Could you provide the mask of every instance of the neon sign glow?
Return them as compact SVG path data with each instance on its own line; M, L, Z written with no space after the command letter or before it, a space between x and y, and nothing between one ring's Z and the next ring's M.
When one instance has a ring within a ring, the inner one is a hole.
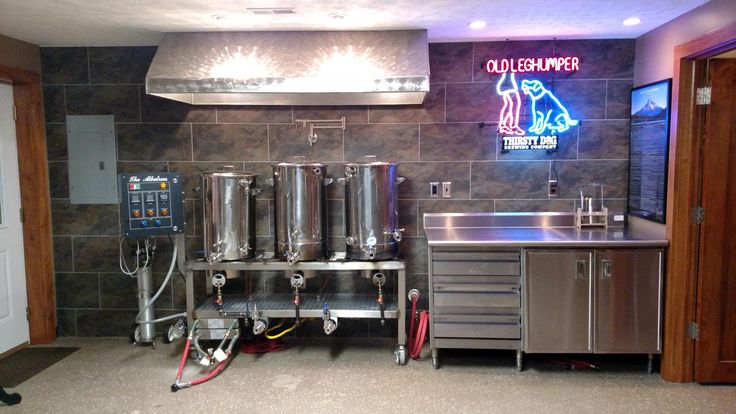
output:
M516 73L560 71L570 72L579 70L579 57L549 57L545 58L494 59L487 60L486 69L489 74L502 74L496 85L496 91L503 99L503 105L499 115L498 130L502 137L502 150L531 149L557 150L558 134L568 130L580 122L571 118L568 111L558 98L537 79L529 78L521 80L521 88L516 78ZM519 89L530 100L532 123L526 130L519 126L519 120L522 101Z
M574 72L579 70L580 59L573 56L571 57L553 57L531 58L523 58L489 59L485 64L486 71L490 74L499 74L509 72L515 73L559 71Z

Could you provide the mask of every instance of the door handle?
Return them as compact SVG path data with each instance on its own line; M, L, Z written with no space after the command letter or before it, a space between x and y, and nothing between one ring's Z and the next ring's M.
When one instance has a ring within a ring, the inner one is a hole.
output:
M609 279L612 277L612 261L610 260L602 260L602 264L603 270L602 278Z
M585 274L587 265L587 261L585 260L577 260L576 263L576 270L575 279L578 280L585 280Z

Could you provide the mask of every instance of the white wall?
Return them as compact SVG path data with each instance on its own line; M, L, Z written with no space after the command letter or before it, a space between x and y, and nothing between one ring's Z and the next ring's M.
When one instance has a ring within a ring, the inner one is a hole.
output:
M713 0L643 35L636 40L634 79L634 85L637 86L672 77L673 71L674 47L694 39L704 34L736 21L736 0Z

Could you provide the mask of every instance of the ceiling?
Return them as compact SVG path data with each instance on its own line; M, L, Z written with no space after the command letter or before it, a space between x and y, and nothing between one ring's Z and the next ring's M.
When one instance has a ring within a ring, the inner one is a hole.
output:
M571 38L635 38L706 2L706 0L399 0L277 0L267 1L191 0L1 0L0 5L0 34L44 46L115 46L158 45L164 32L240 30L324 30L406 29L427 28L430 41L442 41ZM253 14L248 7L278 7L293 8L294 14ZM473 20L486 20L487 28L473 31L466 25ZM642 18L641 25L623 26L623 20L633 16ZM331 18L332 13L342 14L342 18ZM212 15L225 15L219 20Z

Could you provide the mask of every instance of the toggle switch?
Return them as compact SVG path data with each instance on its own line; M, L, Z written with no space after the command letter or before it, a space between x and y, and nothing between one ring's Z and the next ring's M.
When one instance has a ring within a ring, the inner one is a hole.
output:
M160 212L161 214L161 216L168 216L169 213L168 208L161 208Z
M147 228L149 224L148 225L148 221L144 220L142 222L141 220L140 226L143 228Z
M157 227L159 227L163 224L162 223L160 219L156 219L154 222Z
M153 209L148 209L147 208L146 213L148 217L153 217L154 215L155 214Z
M141 211L137 209L134 209L132 212L132 216L135 218L139 218L141 214Z

